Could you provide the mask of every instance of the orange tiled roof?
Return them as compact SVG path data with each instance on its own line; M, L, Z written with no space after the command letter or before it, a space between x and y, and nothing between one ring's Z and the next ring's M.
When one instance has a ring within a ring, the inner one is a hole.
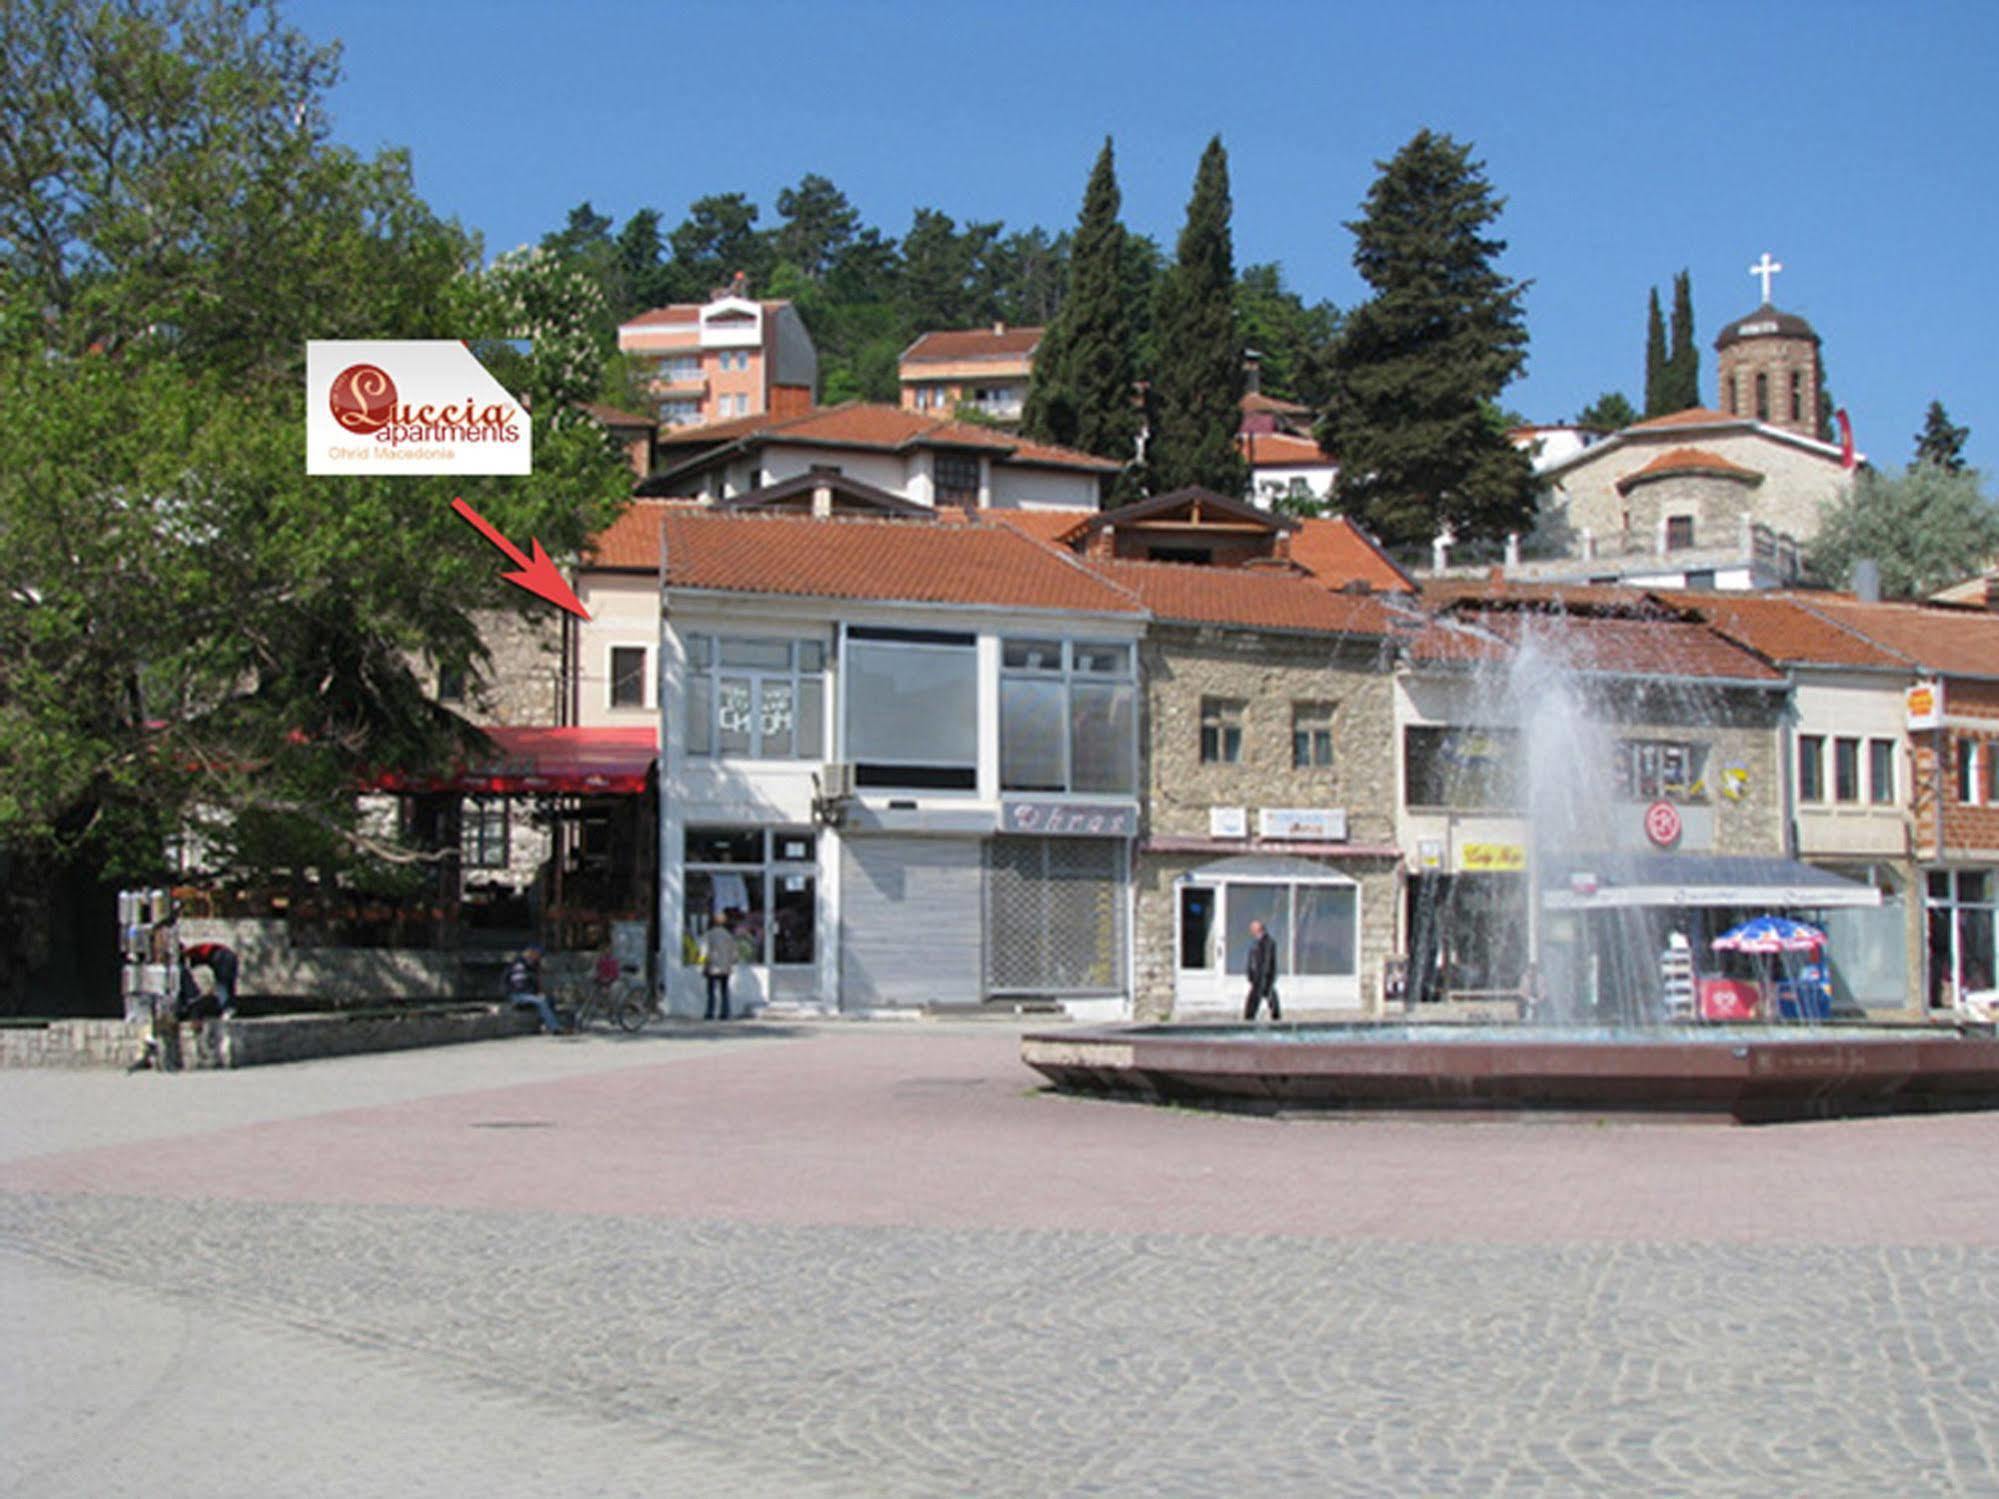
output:
M1077 509L1006 509L980 510L979 516L994 523L1009 525L1045 543L1071 546L1101 511Z
M670 584L681 588L805 597L903 601L1138 615L1144 611L1130 594L1011 527L972 523L937 525L916 521L825 519L764 514L723 514L670 504L657 508L651 530L656 544L663 518Z
M1489 643L1451 631L1443 624L1417 641L1412 652L1420 660L1442 661L1501 657L1531 638L1558 654L1579 670L1610 675L1781 683L1785 676L1752 652L1699 623L1672 619L1646 619L1551 613L1532 610L1474 611L1454 613L1451 618L1493 639Z
M657 425L653 418L621 409L602 403L581 403L581 409L602 425L609 427L642 427L650 429Z
M1624 431L1648 431L1688 426L1720 424L1741 425L1752 425L1750 419L1706 408L1696 407L1635 423Z
M1296 522L1290 541L1290 560L1317 578L1323 587L1338 588L1360 580L1379 592L1415 592L1415 581L1386 556L1376 543L1345 516L1304 518Z
M1925 672L1999 679L1999 615L1984 609L1896 603L1865 603L1844 595L1803 595L1790 596L1814 614L1860 635L1875 646L1902 658Z
M1274 397L1261 392L1250 392L1244 394L1240 401L1240 409L1245 412L1263 412L1277 415L1306 416L1311 414L1311 407Z
M1324 452L1315 441L1285 433L1240 433L1236 441L1251 467L1268 466L1298 467L1303 466L1332 466L1336 461Z
M1292 631L1383 636L1393 632L1397 616L1381 598L1372 595L1336 593L1307 578L1269 568L1228 568L1116 559L1087 559L1085 565L1137 597L1160 620Z
M661 449L670 455L676 449L752 439L898 450L913 446L947 445L989 449L1002 461L1116 472L1122 465L1083 452L1028 440L994 429L883 404L857 402L817 408L792 416L761 414L701 426L677 428L661 435Z
M698 322L704 303L687 303L669 305L646 310L624 321L620 326L624 328L658 326L676 326ZM789 305L788 299L765 299L757 304L767 312Z
M1656 618L1685 618L1685 609L1645 589L1613 585L1553 583L1541 584L1479 578L1428 578L1420 586L1425 601L1443 607L1455 604L1522 607L1547 606L1562 610L1635 613Z
M1886 650L1792 598L1755 593L1727 593L1701 596L1693 607L1716 630L1778 663L1870 667L1909 667L1907 659Z
M1619 489L1637 482L1682 473L1711 474L1733 479L1760 482L1764 476L1760 472L1732 462L1716 454L1694 447L1682 447L1662 453L1643 466L1618 479Z
M968 330L938 330L922 333L901 356L904 363L950 362L984 359L1024 359L1034 353L1044 332L1042 327L988 327Z

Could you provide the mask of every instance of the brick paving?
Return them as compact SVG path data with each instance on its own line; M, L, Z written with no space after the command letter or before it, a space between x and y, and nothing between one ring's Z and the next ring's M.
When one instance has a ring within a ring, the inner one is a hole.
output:
M0 1232L10 1364L0 1490L27 1493L371 1494L384 1492L857 1494L1923 1493L1999 1493L1999 1115L1747 1129L1681 1124L1324 1122L1233 1117L1050 1097L1018 1063L1010 1026L873 1025L508 1043L191 1078L0 1078ZM230 1387L221 1417L202 1393Z

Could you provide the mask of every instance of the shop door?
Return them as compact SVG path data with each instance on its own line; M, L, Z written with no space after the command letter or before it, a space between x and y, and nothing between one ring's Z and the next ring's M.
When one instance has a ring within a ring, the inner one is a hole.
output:
M983 860L977 840L909 837L852 837L843 842L841 892L841 1007L846 1010L980 1002L982 971Z

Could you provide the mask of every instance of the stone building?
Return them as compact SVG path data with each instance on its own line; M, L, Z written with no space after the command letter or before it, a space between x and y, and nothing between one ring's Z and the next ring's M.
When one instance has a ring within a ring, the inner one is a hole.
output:
M1135 869L1134 1010L1143 1019L1241 1013L1249 921L1261 919L1279 943L1280 991L1286 1014L1371 1018L1381 1013L1380 975L1396 945L1398 892L1391 675L1393 635L1421 623L1408 603L1372 594L1339 594L1287 568L1233 569L1102 559L1092 569L1141 600L1151 618L1141 652L1144 827Z
M1726 325L1716 339L1718 403L1723 410L1806 438L1819 438L1831 413L1822 411L1820 338L1804 318L1775 309L1767 300L1753 312Z

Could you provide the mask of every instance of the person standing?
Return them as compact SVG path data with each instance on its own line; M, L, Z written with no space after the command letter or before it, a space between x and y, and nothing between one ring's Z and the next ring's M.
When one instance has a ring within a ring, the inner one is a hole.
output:
M1272 1021L1281 1021L1281 1013L1276 985L1277 971L1277 955L1275 942L1260 920L1253 920L1250 925L1251 939L1247 949L1246 968L1248 991L1244 1016L1245 1021L1255 1021L1261 1004L1267 1001Z
M705 1020L730 1020L730 981L739 953L737 938L721 913L711 915L711 924L703 940L702 962L707 988Z

